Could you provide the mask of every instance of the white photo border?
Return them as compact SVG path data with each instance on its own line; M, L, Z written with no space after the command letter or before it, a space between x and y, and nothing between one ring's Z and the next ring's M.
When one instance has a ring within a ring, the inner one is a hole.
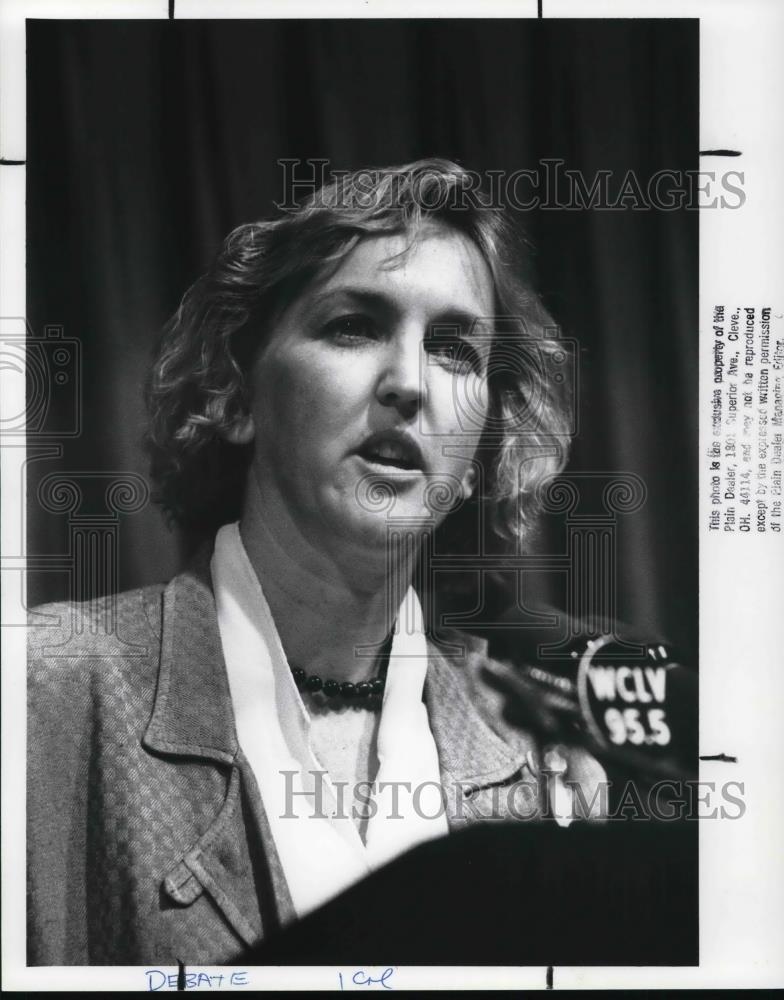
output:
M746 813L739 822L706 821L700 824L700 965L694 968L626 967L555 968L554 988L762 988L784 985L784 907L783 798L779 793L784 747L779 728L784 690L780 660L784 582L784 539L780 536L707 532L708 476L700 465L700 753L732 755L737 762L702 761L699 779L719 783L731 778L744 783ZM728 148L742 152L732 165L745 174L746 203L736 211L700 212L700 457L708 446L712 307L723 302L770 305L780 333L784 330L784 241L782 237L784 126L780 96L784 91L784 6L775 0L542 0L542 16L549 18L700 18L700 149ZM144 967L26 968L25 963L24 809L25 793L25 658L23 618L24 500L24 446L4 443L0 453L2 480L2 961L4 990L135 990L148 988ZM0 318L25 316L25 18L169 18L168 0L6 0L0 7L0 154L6 162L0 167ZM536 0L367 0L265 2L261 0L175 0L175 18L370 17L537 17ZM394 988L546 989L546 968L397 968ZM252 968L236 989L339 989L337 967ZM24 410L24 377L3 370L0 418ZM721 169L706 159L702 169Z

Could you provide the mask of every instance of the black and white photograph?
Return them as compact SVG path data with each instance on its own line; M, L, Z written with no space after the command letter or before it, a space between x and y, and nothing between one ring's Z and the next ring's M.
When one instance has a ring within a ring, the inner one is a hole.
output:
M3 198L21 176L19 288L2 308L2 378L23 388L3 410L4 957L20 964L12 983L78 989L77 968L96 989L392 989L439 983L475 988L772 984L782 970L770 947L782 906L762 897L726 973L716 972L717 913L748 893L766 857L742 845L782 817L744 743L779 761L771 727L782 686L746 631L721 631L725 603L761 638L780 593L783 324L766 266L732 287L705 273L724 236L749 216L770 167L751 170L736 132L715 132L709 56L716 26L698 14L627 16L549 16L547 0L522 16L443 8L438 15L346 10L294 16L277 4L233 17L171 1L152 13L29 11L23 25L24 156L2 143ZM749 873L743 892L705 899L721 856ZM9 756L25 766L7 783Z

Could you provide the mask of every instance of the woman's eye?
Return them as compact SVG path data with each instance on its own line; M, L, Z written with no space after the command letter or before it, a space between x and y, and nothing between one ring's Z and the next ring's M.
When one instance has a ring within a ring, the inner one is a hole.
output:
M325 325L324 332L331 338L348 342L361 340L374 339L377 335L375 324L369 317L361 315L345 315L332 320Z
M459 338L432 337L426 341L425 348L429 356L435 358L436 362L460 374L474 372L481 373L482 367L481 360L476 350L466 341Z

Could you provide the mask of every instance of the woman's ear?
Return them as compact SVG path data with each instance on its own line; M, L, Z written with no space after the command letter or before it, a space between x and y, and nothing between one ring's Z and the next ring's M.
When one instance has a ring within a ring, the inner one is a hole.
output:
M223 438L231 444L242 445L248 444L253 441L255 434L255 427L252 415L249 413L238 417L231 426L222 431Z

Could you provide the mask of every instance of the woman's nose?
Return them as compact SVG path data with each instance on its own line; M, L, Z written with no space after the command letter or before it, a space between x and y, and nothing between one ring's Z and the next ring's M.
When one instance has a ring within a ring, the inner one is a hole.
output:
M425 397L424 371L422 367L422 333L416 330L392 339L388 342L377 387L377 398L382 405L395 407L407 417L414 415L421 407Z

